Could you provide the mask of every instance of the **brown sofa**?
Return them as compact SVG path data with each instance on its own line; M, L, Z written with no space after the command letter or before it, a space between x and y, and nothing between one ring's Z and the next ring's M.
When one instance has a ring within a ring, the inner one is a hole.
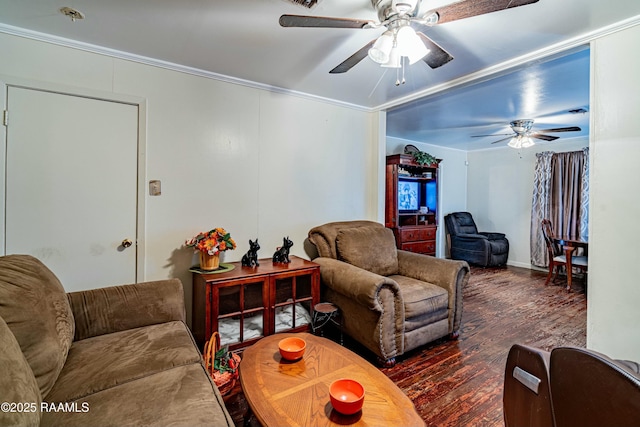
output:
M66 294L56 276L41 262L28 255L0 256L0 402L7 402L0 413L0 426L55 425L74 426L176 425L195 426L201 425L234 426L220 394L204 368L199 351L186 325L183 289L179 280L167 280L104 288Z
M309 240L317 249L319 257L313 260L320 265L324 297L339 307L343 314L343 326L346 333L376 354L386 366L395 364L395 357L439 338L459 335L462 312L463 287L468 282L470 269L466 262L442 259L397 249L393 232L378 223L370 221L347 221L330 223L310 229Z

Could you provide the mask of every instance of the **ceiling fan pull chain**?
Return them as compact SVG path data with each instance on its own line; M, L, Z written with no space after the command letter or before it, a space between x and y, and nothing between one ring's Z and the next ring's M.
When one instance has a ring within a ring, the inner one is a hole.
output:
M395 85L398 86L400 85L399 74L399 68L396 68L396 80Z
M403 55L401 58L402 76L402 82L403 86L406 82L405 77L405 58Z

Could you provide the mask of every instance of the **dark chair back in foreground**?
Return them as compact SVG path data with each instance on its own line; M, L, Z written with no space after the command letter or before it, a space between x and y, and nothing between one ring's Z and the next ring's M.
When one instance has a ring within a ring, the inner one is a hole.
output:
M503 397L503 413L506 427L591 427L610 426L623 427L640 425L640 365L635 362L616 360L594 351L576 347L558 347L549 352L517 344L511 347L506 364Z
M615 426L620 427L640 425L640 377L638 373L639 365L634 362L614 360L597 352L580 348L563 347L552 350L550 361L550 381L556 427L580 426L584 427Z
M503 402L504 418L506 427L553 427L554 423L548 373L550 353L535 348L516 344L511 347L506 364L504 385Z

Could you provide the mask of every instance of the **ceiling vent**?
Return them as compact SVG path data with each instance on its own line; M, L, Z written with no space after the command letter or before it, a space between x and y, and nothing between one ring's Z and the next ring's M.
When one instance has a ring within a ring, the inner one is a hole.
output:
M68 7L62 7L62 8L58 10L64 15L68 17L74 22L77 20L81 20L85 18L84 14L78 10Z
M287 2L303 6L310 9L314 7L320 0L284 0L287 1Z

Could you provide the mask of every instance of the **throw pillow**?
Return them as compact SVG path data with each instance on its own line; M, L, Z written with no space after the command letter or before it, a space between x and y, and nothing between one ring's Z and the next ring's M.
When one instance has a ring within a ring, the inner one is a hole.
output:
M39 426L41 417L40 406L41 398L39 388L33 373L24 356L20 347L13 334L3 319L0 316L0 348L2 348L2 363L0 363L0 389L2 393L3 403L22 405L18 407L0 411L0 426Z
M397 252L395 238L392 231L389 228L379 227L361 227L344 229L339 231L336 240L336 246L339 260L343 261L369 271L383 276L387 276L397 274L398 268Z
M64 289L54 273L36 258L28 255L10 255L0 257L0 314L17 340L24 355L36 378L42 396L44 399L53 386L64 364L74 336L75 325L72 312Z

